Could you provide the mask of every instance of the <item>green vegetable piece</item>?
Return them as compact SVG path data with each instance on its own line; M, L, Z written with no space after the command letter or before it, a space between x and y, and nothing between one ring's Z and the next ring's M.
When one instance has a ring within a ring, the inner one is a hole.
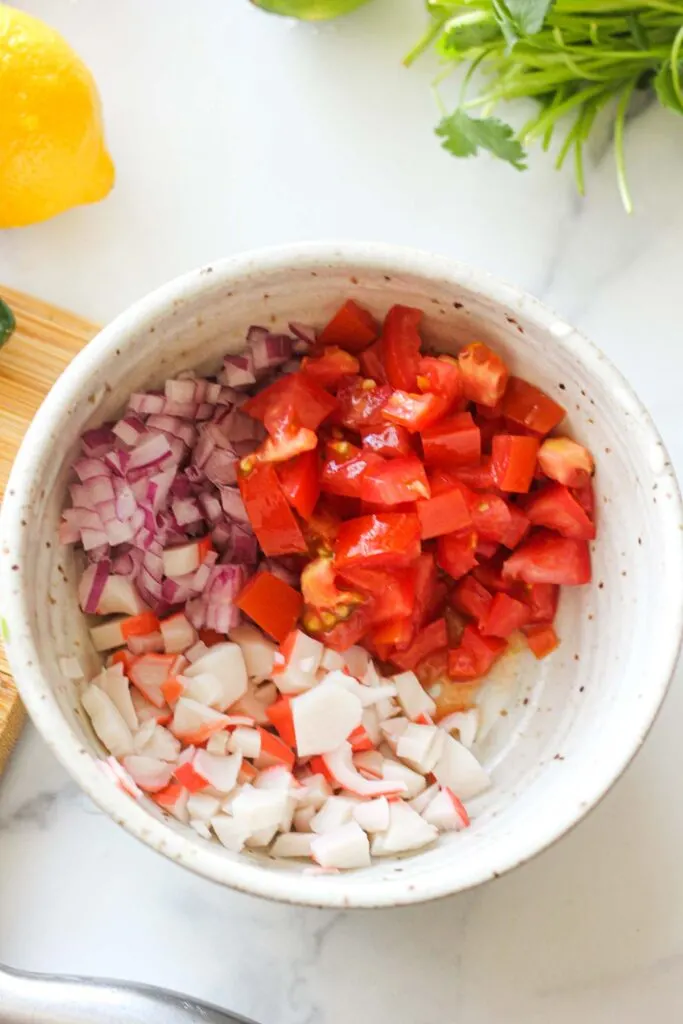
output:
M665 107L673 110L679 114L683 114L683 103L678 92L675 87L671 61L668 60L662 64L654 80L654 85L659 102ZM679 65L679 81L683 84L683 65Z
M254 5L263 10L272 13L308 21L329 20L349 13L368 2L368 0L250 0Z
M508 43L511 47L520 37L537 34L542 28L548 12L553 4L553 0L497 0L492 0L492 5L497 19Z
M15 318L9 306L0 298L0 347L7 341L14 330L16 326Z
M443 117L436 129L436 134L443 139L442 147L454 156L465 157L476 155L481 148L487 150L495 156L507 161L520 171L526 169L526 154L521 144L515 137L511 126L495 118L473 118L461 109L457 109L453 114Z

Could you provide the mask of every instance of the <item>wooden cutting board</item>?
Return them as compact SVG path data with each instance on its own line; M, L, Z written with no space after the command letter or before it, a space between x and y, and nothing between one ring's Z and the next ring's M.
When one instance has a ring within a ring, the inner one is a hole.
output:
M18 325L10 339L0 350L0 502L3 496L12 462L31 419L54 382L73 357L97 332L97 326L79 317L0 284L0 297L11 307ZM0 646L0 774L23 724L25 713L14 686L3 651Z

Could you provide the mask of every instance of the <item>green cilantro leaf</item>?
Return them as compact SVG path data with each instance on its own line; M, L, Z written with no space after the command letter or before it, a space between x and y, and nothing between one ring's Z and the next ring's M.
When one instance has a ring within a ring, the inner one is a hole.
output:
M4 616L0 616L0 634L4 642L8 643L10 640L10 633L9 626Z
M469 157L477 154L480 148L487 150L495 156L507 161L518 170L526 170L526 154L521 144L515 137L511 126L495 118L473 118L460 108L452 114L444 117L436 127L436 133L442 140L442 147L454 156L461 157Z
M666 60L661 66L654 80L654 86L659 100L662 105L671 109L680 114L683 114L683 105L674 87L672 75L672 65L670 60ZM681 64L679 74L680 79L683 83L683 64Z
M541 29L554 0L492 0L492 4L495 15L508 45L512 47L519 38L538 33Z
M7 341L15 328L16 322L13 314L8 305L0 298L0 347Z

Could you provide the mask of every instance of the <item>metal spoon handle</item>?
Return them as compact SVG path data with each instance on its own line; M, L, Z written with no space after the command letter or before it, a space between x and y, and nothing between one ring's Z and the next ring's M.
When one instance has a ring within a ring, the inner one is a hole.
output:
M215 1006L203 1003L169 990L144 985L102 980L26 973L0 966L0 1024L255 1024L240 1016L228 1013Z

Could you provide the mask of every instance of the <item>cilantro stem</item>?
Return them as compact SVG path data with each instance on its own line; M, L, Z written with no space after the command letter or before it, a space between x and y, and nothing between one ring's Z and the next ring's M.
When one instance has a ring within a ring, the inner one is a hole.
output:
M426 51L431 44L440 35L448 17L443 17L434 21L418 42L408 54L403 58L403 65L408 68Z
M679 57L683 40L683 26L681 26L674 40L671 50L671 72L673 88L681 107L683 107L683 91L681 87L679 61Z
M622 90L615 117L614 140L618 187L625 210L630 215L633 211L633 204L627 182L626 175L624 145L624 134L626 117L631 98L636 84L636 81L630 83Z

